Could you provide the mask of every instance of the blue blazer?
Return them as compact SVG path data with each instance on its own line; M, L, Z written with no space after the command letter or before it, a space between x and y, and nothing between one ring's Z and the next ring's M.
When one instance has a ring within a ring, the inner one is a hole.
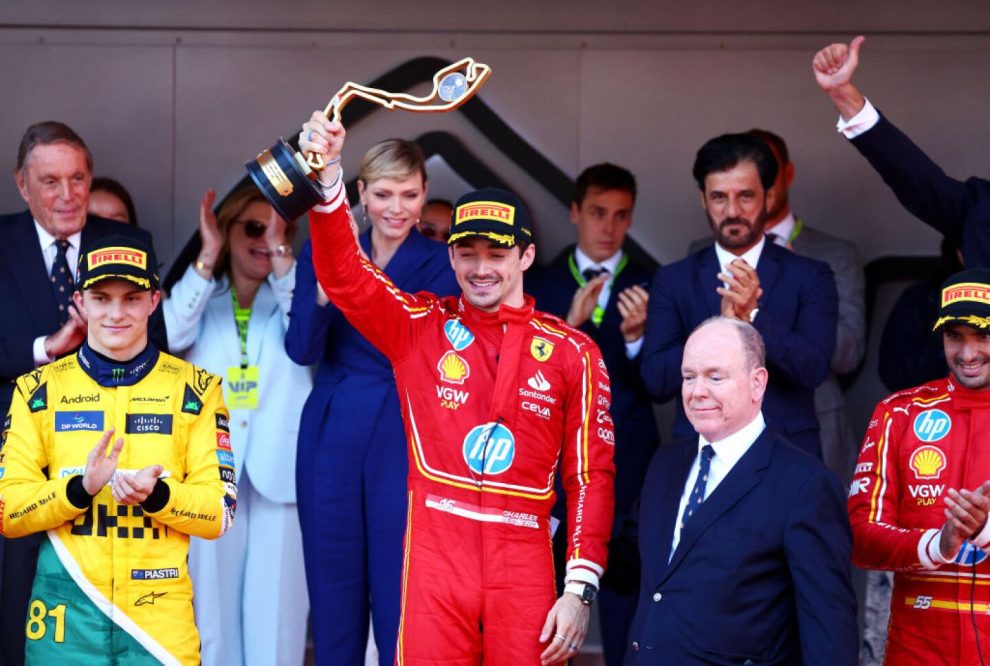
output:
M902 132L882 114L878 123L868 131L850 141L870 163L908 211L947 237L960 248L965 258L967 268L990 266L990 181L972 176L964 182L951 178Z
M624 339L620 331L622 317L617 308L618 293L638 283L647 289L655 271L630 261L615 279L601 325L596 327L590 320L579 328L598 344L608 369L612 392L611 416L614 422L616 438L615 455L615 524L620 525L638 498L647 466L660 441L652 401L639 373L641 354L634 359L627 359ZM568 267L568 258L573 256L574 247L570 246L548 266L526 274L524 281L525 291L535 298L537 309L565 318L578 285Z
M33 344L36 337L55 333L59 329L57 308L31 213L24 211L16 214L0 216L0 311L7 314L0 318L0 413L5 414L9 408L13 390L13 379L34 369ZM151 245L152 239L148 231L126 224L89 215L82 231L81 242L84 246L95 239L113 235L126 235ZM149 324L150 339L160 349L167 349L164 320L160 306L153 314Z
M834 475L820 462L766 429L724 478L683 529L674 557L669 558L674 526L687 477L698 450L697 436L662 446L651 463L643 490L638 530L642 574L638 608L630 633L626 665L675 664L756 664L852 666L858 662L858 636L855 598L850 579L851 535L842 488Z
M754 326L763 336L766 348L769 382L762 409L768 426L787 437L789 441L821 458L821 452L813 392L827 377L835 344L838 313L838 297L833 275L827 264L798 255L774 244L766 242L756 270L763 290ZM709 247L658 270L651 287L641 371L647 387L657 400L664 401L679 394L681 383L681 364L684 345L691 331L705 319L719 314L721 297L717 294L719 265L714 247ZM673 433L675 437L689 437L694 433L678 398Z

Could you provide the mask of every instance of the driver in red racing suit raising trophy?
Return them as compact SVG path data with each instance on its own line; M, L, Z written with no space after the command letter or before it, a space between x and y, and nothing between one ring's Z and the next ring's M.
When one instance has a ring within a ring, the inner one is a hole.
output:
M302 128L299 150L321 154L328 167L319 174L325 201L310 213L315 272L328 297L363 335L388 357L394 368L408 443L409 472L401 619L396 654L396 664L515 666L562 661L574 655L585 639L590 611L605 565L613 511L613 429L609 410L611 395L606 367L594 341L556 317L535 311L532 298L524 295L522 275L536 256L528 211L515 195L492 187L467 194L456 203L449 245L451 262L463 295L459 298L401 292L358 251L339 165L345 130L318 112ZM550 514L556 473L561 473L568 500L569 542L565 592L555 600Z

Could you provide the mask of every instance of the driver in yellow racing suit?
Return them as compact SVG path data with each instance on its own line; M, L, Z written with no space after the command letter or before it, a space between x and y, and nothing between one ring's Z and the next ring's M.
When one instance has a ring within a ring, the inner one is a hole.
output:
M148 342L146 322L160 300L153 253L134 239L115 236L82 248L73 301L87 321L87 340L78 352L18 378L0 446L0 533L12 538L46 530L48 539L42 544L26 624L26 662L88 664L199 664L199 639L193 615L192 588L186 565L189 537L218 538L231 526L237 497L227 419L219 378L158 350Z

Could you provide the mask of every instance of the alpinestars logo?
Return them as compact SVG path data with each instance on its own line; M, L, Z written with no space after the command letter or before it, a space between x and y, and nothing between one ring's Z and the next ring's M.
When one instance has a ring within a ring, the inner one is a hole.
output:
M539 391L548 391L551 387L551 385L545 378L542 371L537 371L534 376L528 379L528 385L532 388Z

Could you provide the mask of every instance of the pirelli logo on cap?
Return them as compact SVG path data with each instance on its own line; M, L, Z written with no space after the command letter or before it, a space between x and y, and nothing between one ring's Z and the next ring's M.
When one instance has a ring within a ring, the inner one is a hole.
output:
M986 305L990 305L990 285L981 283L959 283L946 288L942 290L941 306L944 307L953 303L961 301L967 301L981 303Z
M456 214L455 225L472 220L490 220L510 225L514 225L515 207L498 202L480 201L463 205L457 209Z
M109 264L121 264L134 266L142 270L147 270L147 254L142 251L131 248L123 247L110 247L90 252L87 256L87 270L91 271L99 267Z

